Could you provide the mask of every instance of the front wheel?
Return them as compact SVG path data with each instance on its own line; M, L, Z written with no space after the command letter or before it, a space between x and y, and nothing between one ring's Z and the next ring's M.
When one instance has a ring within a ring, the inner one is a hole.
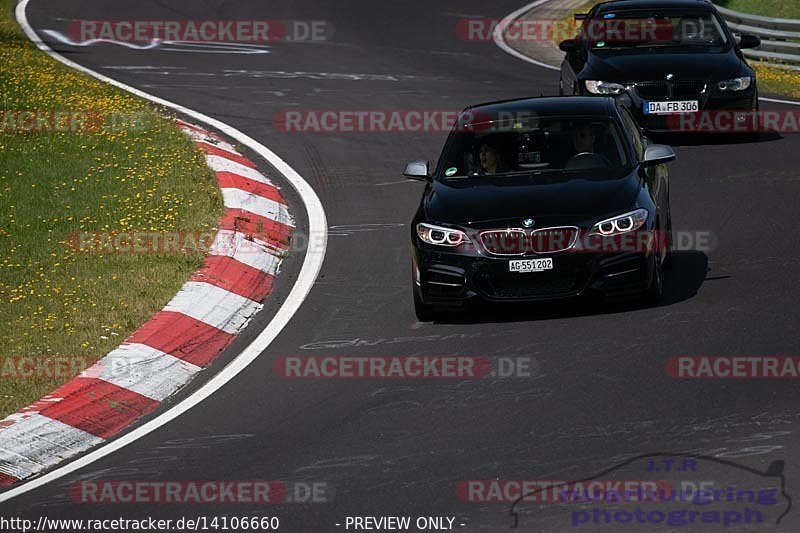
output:
M673 268L674 264L673 241L673 235L671 215L671 209L668 213L666 233L667 243L667 247L666 254L663 265L663 268L669 270Z
M644 296L644 301L649 304L653 305L657 305L660 301L663 295L663 271L662 262L657 253L653 255L654 266L653 269L653 274L650 286L647 290Z

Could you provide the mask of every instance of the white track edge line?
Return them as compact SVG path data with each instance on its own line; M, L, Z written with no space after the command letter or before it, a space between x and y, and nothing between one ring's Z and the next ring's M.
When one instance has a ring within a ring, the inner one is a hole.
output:
M534 59L514 49L507 44L503 35L508 25L514 21L527 11L551 1L552 0L536 0L514 11L502 19L502 20L495 28L493 35L493 41L497 46L507 53L522 60L547 69L560 71L560 68Z
M507 44L504 37L505 30L509 24L518 19L521 15L534 8L552 1L553 0L536 0L514 11L505 17L495 28L493 35L493 40L498 47L507 53L517 58L527 62L547 69L560 71L560 67L541 62L530 57L514 49ZM784 100L758 96L759 100L772 103L800 106L800 101Z
M321 201L310 185L287 163L264 145L225 123L201 113L141 91L77 64L55 52L39 39L27 19L25 10L30 0L20 0L15 11L17 20L27 36L32 41L44 52L64 64L140 97L172 109L215 128L253 150L275 167L278 171L296 190L305 205L308 216L310 234L323 236L319 239L311 239L299 275L288 296L264 330L238 355L218 373L191 395L162 414L114 440L50 472L14 487L0 494L0 502L4 502L62 477L94 462L134 442L168 423L204 400L221 388L254 361L278 335L297 311L311 289L321 269L327 245L327 221Z
M759 100L774 103L784 104L791 105L800 105L800 101L796 101L777 99L759 96Z

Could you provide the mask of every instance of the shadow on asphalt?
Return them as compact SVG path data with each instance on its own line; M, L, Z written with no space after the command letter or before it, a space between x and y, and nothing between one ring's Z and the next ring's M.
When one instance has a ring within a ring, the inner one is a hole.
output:
M468 324L550 320L576 317L623 313L653 307L666 307L693 298L705 280L708 272L708 258L705 253L694 251L686 252L673 252L673 266L664 272L664 293L660 303L656 306L644 303L639 299L608 301L588 296L573 299L568 301L513 303L477 302L461 310L452 310L436 319L433 323L446 324Z

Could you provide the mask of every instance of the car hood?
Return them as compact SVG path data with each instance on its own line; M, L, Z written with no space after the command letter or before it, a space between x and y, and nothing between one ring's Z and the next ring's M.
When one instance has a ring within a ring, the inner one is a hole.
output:
M646 81L663 80L667 74L673 74L676 80L698 80L719 81L738 76L742 71L742 62L733 52L717 53L677 52L647 52L643 50L631 50L629 51L614 51L613 55L606 52L592 53L588 62L581 74L581 79L600 79L604 81L619 82Z
M635 172L619 179L580 179L563 174L526 177L494 177L466 178L461 180L436 181L428 188L424 202L425 215L428 221L468 226L478 228L502 225L513 222L518 226L523 218L534 218L538 227L541 223L582 225L586 221L628 210L633 207L643 184Z

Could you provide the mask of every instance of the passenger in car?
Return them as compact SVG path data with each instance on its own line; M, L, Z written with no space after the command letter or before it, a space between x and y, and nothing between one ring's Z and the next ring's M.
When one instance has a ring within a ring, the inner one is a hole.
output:
M480 147L479 152L479 167L476 172L481 175L491 175L506 172L505 165L503 164L502 157L498 150L493 146L487 143L483 143Z

